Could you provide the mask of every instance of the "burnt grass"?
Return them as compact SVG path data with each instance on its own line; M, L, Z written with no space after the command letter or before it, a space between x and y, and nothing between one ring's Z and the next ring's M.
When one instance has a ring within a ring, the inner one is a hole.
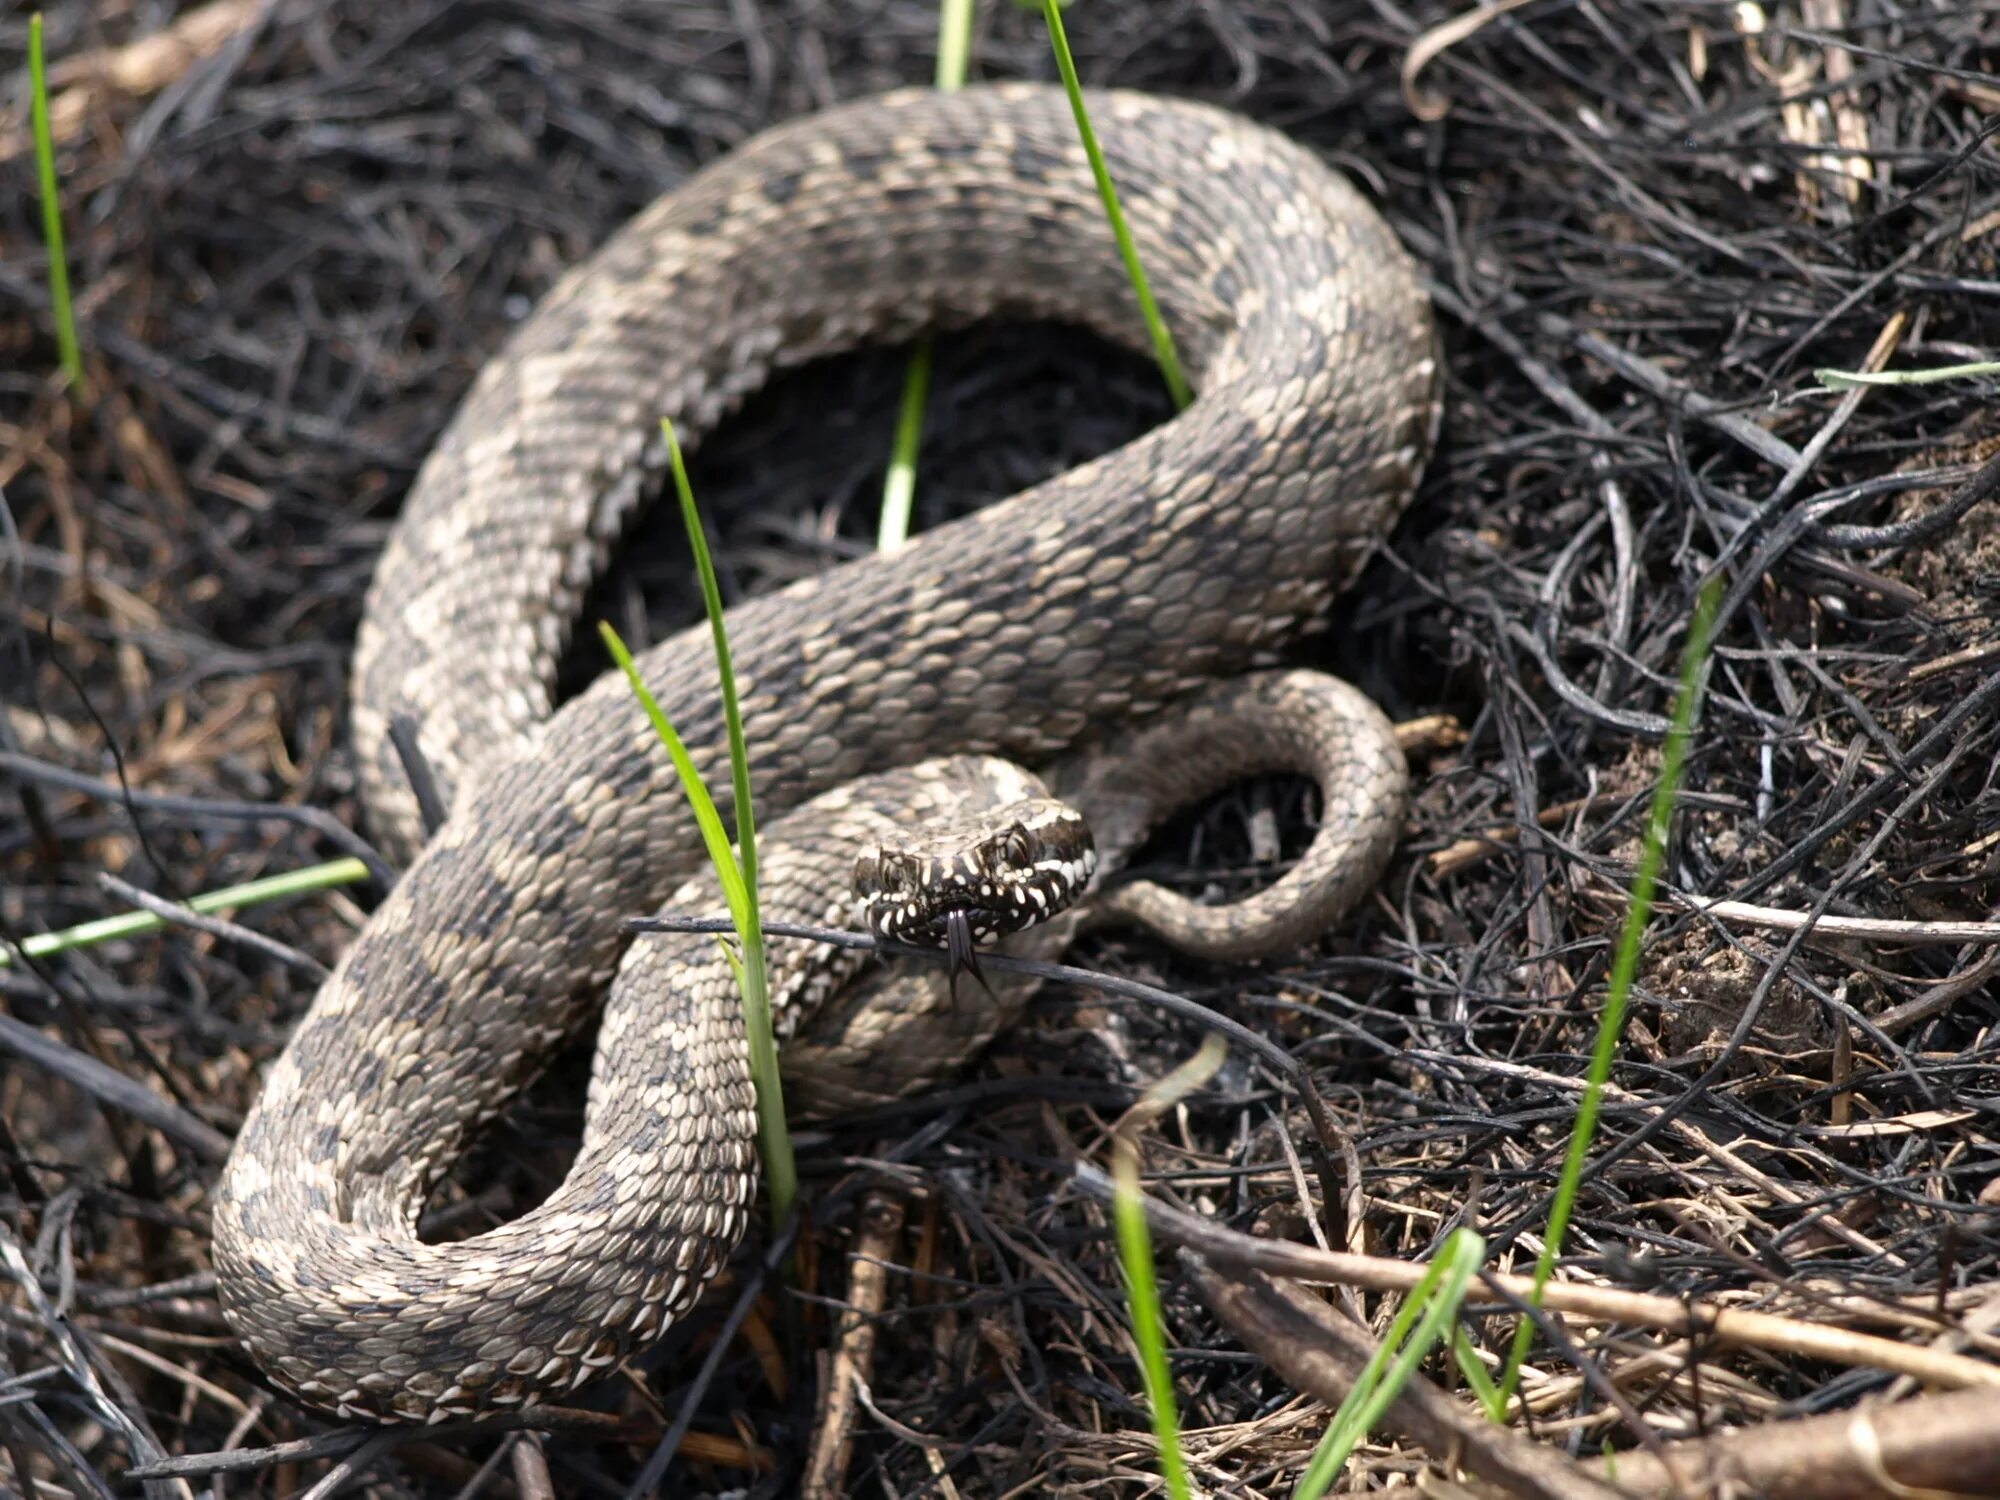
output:
M1830 393L1814 369L1959 365L2000 344L2000 86L1980 74L2000 10L1869 1L1770 7L1535 0L1443 48L1406 91L1398 70L1456 4L1081 0L1069 21L1085 78L1220 101L1313 143L1380 202L1433 281L1450 384L1441 445L1413 512L1300 658L1352 676L1400 719L1452 714L1464 733L1418 750L1416 806L1392 872L1358 916L1292 962L1241 971L1191 966L1139 940L1094 938L1076 961L1168 984L1263 1032L1309 1069L1355 1148L1362 1215L1326 1214L1331 1243L1414 1260L1466 1224L1517 1270L1536 1254L1637 853L1695 592L1711 576L1726 590L1719 638L1619 1065L1564 1260L1568 1277L1819 1318L1872 1303L1891 1336L1981 1353L1995 1262L1996 946L1774 931L1690 910L1695 895L1826 917L1976 922L2000 915L2000 536L1992 378ZM9 943L126 908L106 875L172 899L347 854L358 817L343 688L361 594L402 492L475 372L542 292L640 205L771 121L931 74L936 16L926 3L346 4L248 5L232 38L139 93L71 76L79 124L59 153L89 392L62 392L25 117L26 12L0 19L0 756L0 938ZM1148 1493L1155 1460L1105 1211L1072 1178L1143 1088L1195 1049L1199 1024L1061 988L951 1089L802 1139L809 1217L796 1295L764 1288L698 1398L666 1492L791 1494L812 1432L814 1387L871 1191L903 1208L846 1493ZM238 915L266 944L186 928L0 968L0 1471L15 1493L113 1493L135 1462L309 1440L335 1429L265 1388L220 1323L207 1267L207 1192L261 1072L380 890L366 885ZM868 546L904 354L877 350L786 378L696 455L732 596L834 563ZM1149 364L1065 330L1007 328L944 340L919 482L926 525L1116 445L1170 414ZM1144 1139L1150 1192L1251 1233L1306 1240L1319 1195L1298 1095L1244 1053ZM1577 1329L1580 1353L1665 1437L1830 1410L1902 1388L1891 1374L1633 1330ZM1217 1322L1169 1255L1162 1284L1189 1455L1215 1492L1286 1495L1324 1420ZM621 1494L645 1466L758 1262L749 1250L727 1291L538 1450L560 1494ZM439 1234L472 1232L544 1194L576 1139L581 1049L505 1119L438 1202ZM1279 781L1224 796L1156 840L1148 863L1202 890L1260 877L1260 826L1302 842L1313 798ZM393 1494L499 1492L528 1481L508 1437L448 1432L369 1451L346 1482ZM651 526L593 603L632 637L657 638L698 608L672 518ZM1545 1342L1531 1364L1532 1430L1575 1453L1636 1443L1626 1416ZM47 12L52 61L128 44L175 20L175 6L59 0ZM1036 14L981 6L974 76L1055 76ZM240 1460L233 1493L293 1494L329 1472L324 1443ZM1350 1482L1387 1484L1424 1455L1378 1440ZM1473 1341L1503 1352L1512 1319L1480 1303Z

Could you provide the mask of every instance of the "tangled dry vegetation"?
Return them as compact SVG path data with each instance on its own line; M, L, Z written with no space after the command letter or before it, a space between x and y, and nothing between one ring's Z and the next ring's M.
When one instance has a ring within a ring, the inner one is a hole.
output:
M2000 85L1987 75L2000 10L1899 0L1532 0L1470 15L1434 0L1079 0L1070 27L1087 78L1219 99L1308 140L1361 179L1429 270L1444 329L1450 416L1417 509L1308 655L1352 675L1402 718L1456 716L1418 755L1421 795L1393 875L1355 923L1294 963L1258 972L1188 971L1140 944L1100 939L1079 961L1172 984L1274 1039L1315 1079L1340 1132L1326 1173L1296 1092L1246 1055L1144 1137L1148 1189L1197 1253L1162 1266L1187 1453L1211 1493L1286 1495L1345 1377L1356 1325L1382 1326L1394 1269L1472 1223L1510 1270L1536 1253L1629 880L1695 588L1712 575L1727 589L1719 644L1623 1053L1562 1269L1571 1299L1537 1345L1513 1444L1448 1397L1401 1407L1343 1482L1378 1489L1450 1462L1483 1493L1606 1495L1602 1448L1628 1490L1730 1468L1744 1494L2000 1490L1995 994L2000 967L2000 468L1991 379L1826 392L1815 367L1911 369L1978 361L2000 344ZM356 821L341 688L358 598L399 495L474 371L541 291L641 203L769 121L930 72L936 15L923 0L548 4L57 0L47 23L89 390L61 393L23 112L25 13L0 20L0 684L0 938L10 944L157 896L177 898L346 853ZM283 1494L362 1483L384 1494L619 1493L638 1483L691 1393L693 1420L664 1478L668 1493L1148 1494L1156 1467L1104 1208L1081 1177L1141 1088L1193 1050L1199 1026L1078 989L1055 993L957 1088L808 1139L800 1292L778 1294L748 1256L717 1308L539 1435L446 1432L361 1443L271 1396L224 1334L207 1274L206 1192L259 1073L376 894L365 888L0 970L0 1489L51 1496L147 1491ZM903 364L893 351L788 378L699 455L695 478L740 594L866 546ZM1127 439L1167 411L1147 365L1058 330L984 330L946 343L923 462L924 513L946 515ZM575 1142L575 1056L508 1117L438 1205L439 1233L469 1233L537 1199ZM1153 851L1198 888L1248 876L1311 815L1309 798L1277 782L1206 808ZM661 528L594 601L631 637L687 620L686 559ZM1004 2L980 8L975 74L1052 76L1037 18ZM1326 1249L1373 1257L1375 1284L1308 1297L1288 1278L1334 1279ZM1487 1287L1466 1326L1483 1358L1503 1352L1514 1315Z

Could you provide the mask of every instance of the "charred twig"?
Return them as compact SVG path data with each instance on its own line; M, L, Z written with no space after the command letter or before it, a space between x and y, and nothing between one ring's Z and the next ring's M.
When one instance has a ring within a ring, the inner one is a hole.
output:
M368 842L319 808L269 803L243 803L220 799L194 798L124 789L26 756L0 751L0 772L138 812L198 823L205 821L290 823L306 829L367 864L384 890L394 882L393 872Z
M862 1227L851 1258L848 1293L835 1331L833 1348L824 1366L812 1444L799 1492L808 1500L831 1500L847 1493L846 1475L853 1447L853 1425L860 1397L872 1378L877 1322L885 1306L888 1287L887 1266L903 1230L904 1210L900 1200L879 1190L868 1193L862 1212Z
M1550 1282L1540 1295L1544 1308L1576 1317L1644 1326L1679 1335L1807 1355L1846 1365L1892 1370L1944 1388L2000 1387L2000 1367L1845 1329L1766 1314L1568 1282ZM1423 1266L1379 1257L1349 1255L1242 1235L1147 1199L1144 1207L1155 1235L1197 1253L1214 1266L1267 1272L1310 1283L1350 1284L1378 1291L1408 1291L1424 1276ZM1108 1202L1110 1179L1086 1163L1072 1169L1079 1188ZM1480 1279L1522 1297L1532 1293L1532 1278L1482 1271Z
M1227 1278L1195 1252L1183 1250L1183 1260L1212 1309L1287 1381L1333 1407L1344 1400L1376 1349L1367 1333L1295 1286L1252 1271ZM1439 1463L1478 1475L1527 1500L1616 1500L1620 1490L1592 1477L1564 1455L1516 1435L1461 1407L1420 1373L1413 1373L1383 1417L1385 1427L1420 1444Z
M120 1072L55 1040L10 1016L0 1014L0 1047L59 1077L108 1106L157 1129L209 1161L221 1162L230 1150L230 1138Z

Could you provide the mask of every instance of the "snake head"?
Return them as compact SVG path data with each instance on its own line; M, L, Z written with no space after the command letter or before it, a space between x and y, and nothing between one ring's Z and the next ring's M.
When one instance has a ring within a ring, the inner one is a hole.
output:
M877 939L912 946L948 948L957 968L968 964L975 949L1060 913L1084 892L1096 867L1096 851L1090 830L1081 815L1066 804L1050 798L1030 798L980 813L910 831L863 853L856 861L853 887L864 902L868 926Z

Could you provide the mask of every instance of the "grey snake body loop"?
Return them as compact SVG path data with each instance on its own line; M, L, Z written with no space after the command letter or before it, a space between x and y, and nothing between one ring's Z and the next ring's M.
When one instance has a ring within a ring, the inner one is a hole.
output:
M589 579L658 469L660 416L692 445L774 370L856 345L995 316L1062 319L1143 349L1144 334L1060 92L1015 85L870 98L763 134L652 206L561 282L480 377L416 483L372 587L357 651L354 724L374 826L389 843L414 847L417 824L386 738L391 716L409 712L451 792L451 815L350 947L271 1071L224 1174L213 1216L224 1313L277 1384L339 1413L422 1421L559 1397L647 1342L689 1305L742 1231L754 1187L750 1100L734 998L685 946L636 944L604 1016L581 1153L557 1193L524 1217L458 1244L425 1245L413 1227L425 1194L478 1128L603 998L625 951L624 919L653 910L702 867L701 845L669 765L623 681L609 678L552 712L553 671ZM1218 726L1258 694L1283 709L1296 687L1285 674L1229 684L1318 617L1407 501L1426 454L1437 395L1429 311L1410 261L1368 205L1306 149L1206 106L1110 92L1091 107L1141 252L1200 395L1185 412L1133 444L939 531L730 611L760 816L796 808L767 875L804 921L842 914L855 830L960 804L931 768L884 790L857 776L938 756L995 753L1066 777L1117 824L1147 816L1131 776L1094 770L1089 746L1193 693ZM1372 879L1402 794L1379 715L1353 694L1302 739L1330 755L1329 823L1349 832L1341 899ZM697 633L662 643L642 667L712 786L727 787L708 642ZM1172 735L1177 708L1135 732ZM1250 952L1286 927L1269 911Z

